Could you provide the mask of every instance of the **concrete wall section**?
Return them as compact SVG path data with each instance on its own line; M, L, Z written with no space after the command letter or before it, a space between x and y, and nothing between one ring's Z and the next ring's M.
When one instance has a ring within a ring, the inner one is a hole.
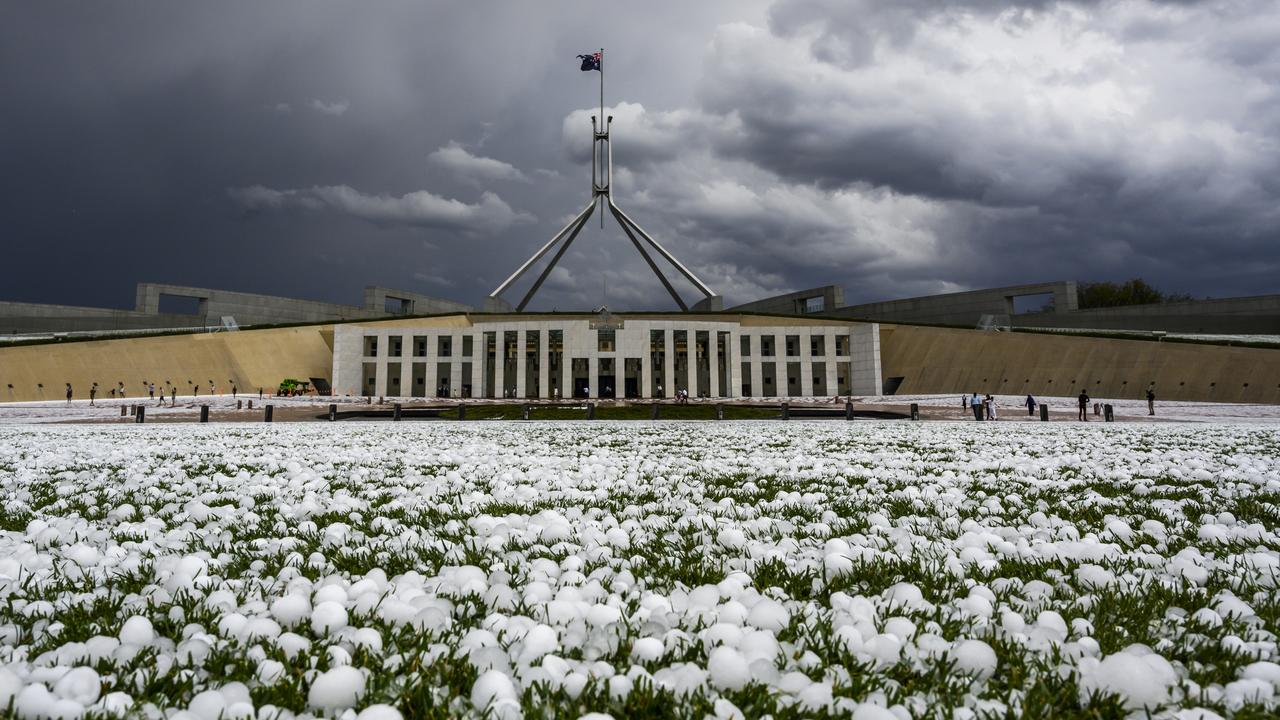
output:
M762 299L727 309L726 312L742 312L787 314L826 313L843 306L843 289L834 284ZM818 300L822 304L820 309L808 310L810 300Z
M234 317L238 325L277 324L301 322L322 322L363 318L370 316L363 307L248 293L152 283L140 283L137 287L136 311L154 314L159 312L160 297L164 295L200 299L199 315L203 316L207 325L219 325L223 316Z
M1082 387L1095 398L1142 398L1149 383L1155 382L1158 397L1165 400L1280 403L1280 350L1228 347L1208 345L907 326L881 325L881 359L884 379L904 378L896 394L986 393L1076 396Z
M235 383L241 392L271 391L285 378L329 377L333 367L333 326L319 325L308 327L93 341L0 348L0 401L63 400L65 383L71 382L76 398L86 398L93 382L99 384L99 397L108 397L109 389L122 381L130 398L146 396L145 382L155 382L157 393L168 390L167 381L178 387L179 395L190 395L193 384L200 383L200 395L208 394L211 379L220 393L229 392L230 381Z
M364 308L368 317L378 317L387 314L387 299L392 298L403 302L400 311L392 314L409 315L419 315L470 311L471 307L462 303L401 290L376 286L366 286L364 293Z
M834 316L888 322L913 322L968 326L975 326L983 315L1014 315L1013 297L1048 294L1054 295L1054 312L1036 315L1049 315L1075 311L1077 307L1076 284L1073 280L961 292L842 307L824 314Z

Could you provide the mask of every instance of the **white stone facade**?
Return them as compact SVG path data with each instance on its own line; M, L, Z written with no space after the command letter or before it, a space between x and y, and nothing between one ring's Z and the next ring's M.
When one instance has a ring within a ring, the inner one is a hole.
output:
M706 319L685 315L613 316L603 321L597 316L529 315L524 317L471 315L451 317L449 323L429 317L416 326L409 320L335 325L333 383L334 393L388 397L456 397L539 399L571 398L668 398L685 389L691 396L715 398L869 396L882 392L878 324L824 320L802 321L780 318L775 326L762 316L716 315Z

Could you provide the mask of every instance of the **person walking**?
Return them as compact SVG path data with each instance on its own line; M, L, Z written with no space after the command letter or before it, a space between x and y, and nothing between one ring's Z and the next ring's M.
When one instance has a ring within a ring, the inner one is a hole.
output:
M97 388L97 384L96 382L92 384L89 392L90 404L91 407L95 406L95 401Z
M1148 386L1146 393L1146 397L1148 408L1148 416L1155 416L1155 410L1154 406L1155 398L1154 383Z
M148 390L150 399L155 400L155 387L154 383L148 383Z
M989 420L998 420L997 404L995 396L988 394L986 398L987 410L987 416Z
M69 406L72 400L73 395L73 391L71 383L66 383L66 401Z
M231 387L233 398L234 399L236 399L237 394L238 390L236 383L232 383Z
M1026 398L1025 404L1027 408L1029 417L1034 415L1036 404L1034 397L1029 393Z
M171 387L171 407L176 407L176 385Z
M1086 392L1083 389L1078 396L1078 417L1079 421L1087 422L1088 412L1088 407L1090 399Z
M983 402L978 393L974 392L969 400L970 406L976 421L983 421Z

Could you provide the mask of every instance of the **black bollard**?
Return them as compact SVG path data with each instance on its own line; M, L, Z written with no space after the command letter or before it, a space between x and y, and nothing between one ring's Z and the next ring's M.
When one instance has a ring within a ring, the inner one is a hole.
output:
M336 421L337 408L337 404L330 404L328 407L328 420L332 422L332 421Z
M247 409L252 411L253 407L253 400L249 400L248 402Z
M121 406L121 411L120 413L121 417L128 415L128 407L124 405Z
M384 404L385 399L382 395L381 397L380 395L378 404L380 405Z
M852 404L851 400L846 400L845 405L845 420L853 420L854 418L853 404Z
M660 413L660 403L655 402L651 404L650 420L658 420Z
M783 402L781 405L781 420L790 420L790 408L789 403Z
M920 414L919 407L918 403L910 403L910 418L912 421L916 421L920 420Z
M1042 403L1039 406L1040 416L1040 420L1045 422L1049 421L1049 408L1046 404Z
M458 405L458 420L466 420L466 405Z
M587 405L587 420L594 420L596 412L596 404L588 402Z
M200 418L199 422L203 423L207 423L209 418L209 405L201 405L200 412Z
M1105 404L1103 410L1104 408L1104 420L1107 422L1114 422L1114 417L1113 406L1110 404Z
M716 404L716 420L724 420L724 404Z
M270 404L266 404L264 407L264 422L273 422L273 414L274 406Z
M145 407L140 405L136 407L136 415L135 422L139 424L144 423L145 417Z
M138 406L136 405L131 405L130 408L130 415L135 417L138 413Z
M530 419L530 404L526 403L522 405L521 409L522 411L522 419L526 421Z
M239 410L243 409L243 402L245 401L237 399L237 410Z
M402 417L402 403L395 403L393 407L393 421L401 421Z

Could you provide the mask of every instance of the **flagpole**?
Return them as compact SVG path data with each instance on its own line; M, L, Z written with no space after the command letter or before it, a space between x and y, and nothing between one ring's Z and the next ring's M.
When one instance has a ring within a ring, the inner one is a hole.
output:
M603 46L600 50L599 72L600 74L600 119L601 127L605 127L606 134L609 131L606 125L604 113L604 50ZM602 206L600 214L600 226L603 230L604 218L604 210Z

